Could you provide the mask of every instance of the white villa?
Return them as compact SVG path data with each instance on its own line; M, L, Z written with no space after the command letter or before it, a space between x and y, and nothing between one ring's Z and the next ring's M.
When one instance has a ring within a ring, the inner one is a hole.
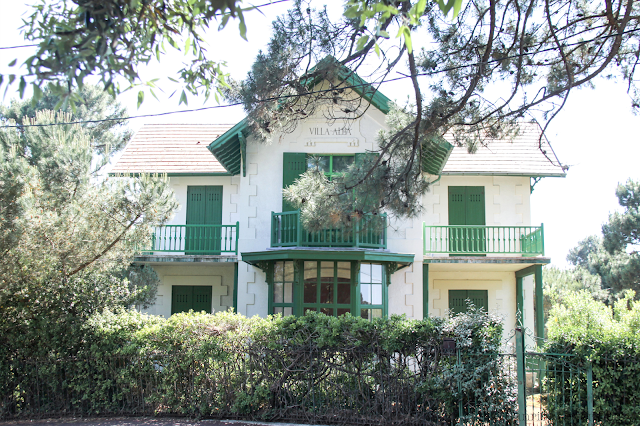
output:
M151 246L135 260L156 269L161 280L156 303L147 312L166 316L191 309L212 312L232 308L243 315L302 315L310 309L337 316L347 312L366 318L403 314L410 318L441 316L467 309L465 299L506 317L505 329L514 328L518 312L522 312L523 324L541 336L543 331L542 289L542 267L551 261L544 254L544 234L542 224L531 224L530 195L534 184L542 177L565 177L565 173L545 137L539 145L540 127L533 123L523 123L521 131L514 141L493 140L472 155L464 148L443 144L423 170L434 183L423 197L423 214L421 218L387 223L385 232L355 231L344 234L338 228L312 233L302 229L297 212L283 202L282 191L307 169L309 156L319 156L326 174L337 173L360 155L376 151L376 135L384 126L390 100L377 91L373 96L359 92L371 105L360 119L331 127L320 114L299 125L293 133L277 135L269 145L255 141L244 120L234 125L153 124L141 127L111 171L113 175L139 173L167 173L181 207L171 222L157 229Z

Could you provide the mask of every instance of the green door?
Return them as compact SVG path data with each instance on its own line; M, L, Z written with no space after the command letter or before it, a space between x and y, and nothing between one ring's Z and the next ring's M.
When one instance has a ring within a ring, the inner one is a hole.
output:
M172 286L172 297L171 314L192 310L196 312L204 311L211 314L212 298L212 286Z
M187 202L186 225L222 225L222 186L188 186L187 191ZM221 227L210 227L188 226L185 235L186 240L185 243L186 254L220 254L222 231Z
M284 189L294 183L307 169L307 159L305 153L283 153L283 183L282 188ZM282 212L285 212L297 210L289 203L283 197L282 202Z
M461 225L486 225L485 216L485 209L484 186L473 187L467 186L449 186L449 206L448 217L450 226ZM449 251L452 256L458 253L470 254L481 254L486 251L486 237L484 228L450 228L449 233Z
M488 290L449 290L449 307L450 315L453 316L467 311L467 298L471 301L475 307L479 309L481 308L486 312L488 312Z

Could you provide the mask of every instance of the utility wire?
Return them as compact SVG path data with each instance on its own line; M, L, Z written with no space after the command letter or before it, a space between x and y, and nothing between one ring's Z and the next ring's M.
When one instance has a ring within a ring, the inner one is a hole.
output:
M216 109L232 107L242 105L239 101L238 103L219 105L186 110L164 112L162 113L148 114L97 120L88 120L59 123L17 125L2 125L0 128L48 127L66 125L96 123L128 120L132 119L154 117ZM428 72L415 74L415 76L429 76L465 68L501 62L507 59L513 59L556 50L558 49L554 47L532 52L502 57L498 59L493 59L486 62L479 62L445 68ZM373 83L363 83L333 88L313 91L302 94L285 95L259 100L260 103L273 101L282 99L297 98L321 93L332 92L338 89L368 88L373 87ZM640 31L640 27L620 33L617 33L604 36L600 36L587 40L564 45L563 47L567 47L579 45ZM378 83L378 86L382 84L412 78L412 75L401 75L403 76L384 80Z
M10 46L4 47L0 47L0 50L19 49L17 48L33 47L38 46L38 44L30 44L26 45Z

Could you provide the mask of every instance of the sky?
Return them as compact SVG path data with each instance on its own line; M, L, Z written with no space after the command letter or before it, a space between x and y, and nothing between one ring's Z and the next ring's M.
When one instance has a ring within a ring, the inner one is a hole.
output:
M566 254L581 240L592 234L600 234L601 226L612 212L621 210L615 196L615 187L629 179L640 180L640 118L632 114L624 83L601 79L596 81L594 87L572 91L565 107L547 130L547 136L560 161L570 167L565 178L543 178L535 187L531 200L532 225L545 224L545 253L556 266L567 267ZM286 11L289 4L287 1L262 7L260 12L247 13L248 41L243 40L238 33L237 24L232 20L222 32L208 31L207 38L212 58L228 63L227 69L236 80L244 78L260 49L264 49L269 39L272 19ZM147 95L142 106L137 110L137 91L129 91L118 98L128 108L130 115L151 114L217 105L215 100L190 99L188 107L178 105L179 93L169 97L173 89L169 80L163 79L160 83L166 92L158 94L159 101ZM134 130L147 123L208 123L235 124L245 116L241 107L230 107L197 112L130 120L130 128ZM28 7L23 3L4 0L0 21L0 48L26 44L19 30ZM152 62L142 72L143 77L150 78L171 75L171 69L183 59L178 53L163 58L160 64ZM30 48L16 49L0 49L0 74L9 73L8 63L17 57L20 64L29 54ZM382 86L380 90L392 99L404 100L412 90L408 83L400 82ZM7 104L18 95L13 86L0 102Z

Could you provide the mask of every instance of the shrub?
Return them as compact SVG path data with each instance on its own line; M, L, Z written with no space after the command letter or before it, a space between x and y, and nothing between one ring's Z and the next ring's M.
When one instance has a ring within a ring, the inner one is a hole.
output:
M31 360L13 360L12 366L2 377L2 415L6 417L29 414L45 405L47 413L104 414L167 413L206 417L309 421L333 423L349 418L355 422L372 424L394 422L410 424L457 421L461 403L464 418L501 419L507 424L515 419L515 387L511 377L504 374L503 358L498 354L502 332L500 321L491 315L472 309L449 320L435 318L419 321L397 316L369 321L348 315L338 318L313 313L300 317L247 318L226 311L212 315L194 312L173 315L167 320L130 311L104 312L91 318L85 326L86 343L75 359L53 359L37 365ZM458 352L450 354L442 351L443 338L455 338ZM34 382L47 383L46 397L34 397Z
M549 342L546 348L548 352L574 354L584 371L590 363L593 374L594 421L613 426L635 424L640 416L640 394L637 389L640 378L640 302L633 299L635 295L631 290L612 307L593 299L588 292L580 292L566 298L562 305L557 306L551 311L548 325L549 335ZM567 393L568 387L573 387L576 394L571 408L559 405L555 409L567 414L571 411L586 418L587 405L585 373L574 377L574 383L552 376L548 379L549 398L559 398L561 392Z

